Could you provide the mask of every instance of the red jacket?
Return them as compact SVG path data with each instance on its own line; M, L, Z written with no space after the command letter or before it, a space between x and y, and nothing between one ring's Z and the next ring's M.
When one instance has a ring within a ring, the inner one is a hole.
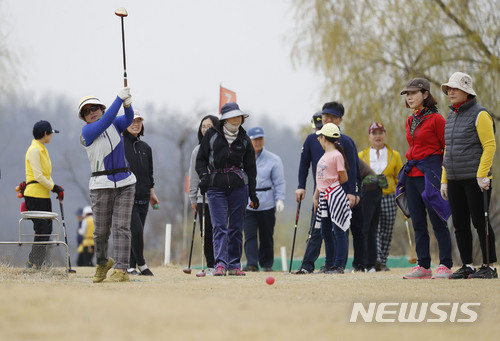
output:
M445 119L438 113L436 108L431 108L424 116L415 129L413 136L410 133L411 124L414 118L413 113L406 121L406 138L409 144L409 148L405 155L407 160L420 160L430 155L439 155L443 156L445 145L444 135L445 123ZM423 173L414 166L408 175L411 177L423 176Z

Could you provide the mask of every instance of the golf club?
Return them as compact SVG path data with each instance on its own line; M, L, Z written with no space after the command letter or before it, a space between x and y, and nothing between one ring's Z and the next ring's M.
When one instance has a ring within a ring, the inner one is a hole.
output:
M408 220L409 219L405 218L405 223L407 231L409 244L410 250L410 257L408 260L408 262L412 264L416 264L417 263L417 259L416 254L412 241L409 227Z
M125 8L122 7L115 10L115 14L121 18L122 41L123 55L124 78L124 87L127 87L127 81L126 60L125 48L124 27L124 17L125 17L129 16Z
M489 266L489 228L488 207L488 190L484 191L483 192L484 209L485 221L485 235L486 255L486 265Z
M289 267L289 273L291 273L291 271L293 260L293 256L295 243L297 228L298 221L299 219L299 215L300 211L301 201L299 201L297 205L296 217L295 222L294 234L293 239L291 253L291 257Z
M202 207L201 211L202 217L202 222L201 231L202 229L201 238L201 264L202 268L201 271L196 274L197 277L205 277L206 275L204 269L204 245L205 225L205 206L206 198L205 194L203 194Z
M189 256L188 266L187 267L183 269L183 272L187 274L191 274L191 264L193 247L195 231L197 215L197 212L195 212L194 216L193 227L191 244Z
M70 245L68 243L66 230L64 214L62 201L60 199L59 203L61 214L61 218L63 227L63 231L66 245ZM70 256L68 253L68 262L69 268L68 272L71 273L76 273L76 270L72 269L71 266Z
M315 220L313 220L310 225L309 231L308 233L308 237L306 241L306 245L304 253L304 256L306 255L308 249L310 238L311 240L313 230L315 223L314 225ZM304 261L304 258L303 256L301 263L301 264L298 270L299 271L302 269Z

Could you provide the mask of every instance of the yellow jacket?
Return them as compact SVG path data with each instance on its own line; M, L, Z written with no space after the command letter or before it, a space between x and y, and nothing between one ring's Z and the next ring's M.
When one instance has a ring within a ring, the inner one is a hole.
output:
M27 184L35 180L38 183L32 183L27 186L24 193L25 196L40 198L50 198L50 190L52 190L54 186L54 182L51 177L52 166L48 151L44 144L37 140L33 139L31 144L26 153L25 159L26 179Z
M82 222L82 225L80 229L79 233L81 233L83 237L83 241L81 245L84 247L94 246L94 241L93 237L94 229L94 223L93 216L92 215L85 217Z
M396 190L397 181L397 177L402 166L402 162L401 157L399 152L393 150L387 145L384 146L387 148L388 154L388 159L387 166L382 173L387 176L388 183L388 187L383 189L383 195L394 193ZM370 166L370 158L369 160L370 150L371 146L358 153L359 158L366 162Z

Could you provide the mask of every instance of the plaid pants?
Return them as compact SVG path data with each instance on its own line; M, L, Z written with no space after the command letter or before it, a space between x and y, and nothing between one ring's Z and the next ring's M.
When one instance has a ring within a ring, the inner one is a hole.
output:
M397 212L397 206L395 203L395 193L390 194L382 196L381 206L378 229L377 244L377 257L382 265L386 265L388 256L389 254L395 220Z
M105 265L108 260L108 243L111 232L113 232L113 248L114 268L119 269L125 269L129 267L129 261L131 245L131 234L130 229L131 215L134 202L135 190L135 184L119 188L111 188L90 190L90 196L94 220L94 237L96 260L97 265Z

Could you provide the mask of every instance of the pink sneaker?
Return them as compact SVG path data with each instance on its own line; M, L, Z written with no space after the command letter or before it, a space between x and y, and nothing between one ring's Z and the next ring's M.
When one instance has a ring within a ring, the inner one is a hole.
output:
M432 271L433 270L424 268L418 265L414 267L410 273L402 277L405 279L431 279L432 277Z
M452 275L452 271L449 268L442 264L441 263L437 269L436 268L436 273L433 277L432 275L432 279L450 279L448 278Z
M226 270L223 266L219 265L218 265L216 269L216 270L213 275L216 276L225 276L226 274Z

